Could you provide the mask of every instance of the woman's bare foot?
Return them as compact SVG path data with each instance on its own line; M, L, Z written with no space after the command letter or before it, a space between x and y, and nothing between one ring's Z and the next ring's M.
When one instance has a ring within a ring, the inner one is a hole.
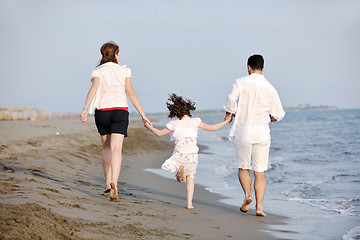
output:
M112 181L112 183L110 183L111 188L110 193L110 201L112 201L116 202L118 199L118 195L116 187L115 189L115 185Z
M110 188L106 188L104 191L104 193L110 193L111 189L111 186Z
M241 207L240 206L240 211L245 213L248 212L250 203L252 202L252 198L251 195L247 197L246 197Z
M183 182L185 178L184 175L184 167L185 166L181 165L178 170L176 176L176 178L178 182Z
M261 208L256 206L256 216L264 217L268 216L263 212L262 207Z
M266 217L267 215L265 213L261 211L257 211L256 214L256 216Z

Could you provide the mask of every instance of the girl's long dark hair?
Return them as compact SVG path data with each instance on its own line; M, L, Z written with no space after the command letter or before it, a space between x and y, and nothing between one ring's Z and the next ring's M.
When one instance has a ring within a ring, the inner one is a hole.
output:
M170 112L168 116L170 118L176 117L180 119L184 116L187 115L191 117L192 116L190 112L190 111L194 111L196 109L195 104L195 103L188 99L183 99L183 97L179 96L178 96L174 93L170 95L170 96L167 103L166 102L167 107Z
M103 44L100 50L101 54L102 54L102 58L97 66L99 66L107 62L111 62L118 63L116 59L115 55L119 53L119 46L115 43L111 41L107 42L108 43Z

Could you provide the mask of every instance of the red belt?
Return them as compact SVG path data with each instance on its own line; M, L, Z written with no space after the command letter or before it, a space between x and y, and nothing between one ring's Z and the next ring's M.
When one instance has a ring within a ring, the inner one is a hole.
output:
M109 108L95 109L101 111L118 110L118 109L128 111L128 107L111 107L113 108Z

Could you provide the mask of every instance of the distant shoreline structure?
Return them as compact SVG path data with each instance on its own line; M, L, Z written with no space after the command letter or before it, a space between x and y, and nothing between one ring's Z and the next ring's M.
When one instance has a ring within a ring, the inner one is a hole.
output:
M28 120L32 121L45 120L51 120L68 119L72 119L76 116L79 116L79 114L67 113L62 113L55 111L46 111L41 109L26 107L14 107L8 108L0 107L0 121L8 120L12 121L21 120Z
M336 110L340 109L336 106L322 105L317 106L313 106L309 104L307 104L304 106L300 105L296 107L284 107L286 112L303 111L313 111L330 110Z
M46 111L41 109L26 107L12 107L10 108L0 107L0 121L5 120L28 120L32 121L41 120L48 120L71 119L78 118L81 113L75 114L70 112L68 113L62 113L55 111ZM317 106L313 106L309 104L303 105L305 106L300 105L296 107L284 107L286 112L309 111L334 110L340 109L336 106L323 105ZM193 115L210 115L222 113L226 111L218 109L220 110L197 110ZM167 116L167 113L150 113L147 115L154 117L162 117ZM131 113L129 114L133 117L138 115L137 112Z

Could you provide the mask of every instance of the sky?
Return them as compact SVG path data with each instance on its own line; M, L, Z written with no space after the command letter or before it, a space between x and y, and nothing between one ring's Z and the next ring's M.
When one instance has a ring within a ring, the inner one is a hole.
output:
M140 1L104 0L64 0L60 1L42 0L0 0L0 107L32 107L52 111L80 113L83 108L87 93L91 85L91 72L97 65L101 57L99 50L102 44L111 40L120 46L120 65L126 64L132 71L132 84L145 112L150 113L166 112L166 101L172 92L195 101L198 110L222 109L235 80L248 74L246 65L248 57L254 54L262 54L265 60L264 76L277 89L284 107L294 107L300 105L333 105L343 108L360 108L360 0L278 0L240 1L186 0L182 1L168 0ZM131 104L130 111L135 111Z

